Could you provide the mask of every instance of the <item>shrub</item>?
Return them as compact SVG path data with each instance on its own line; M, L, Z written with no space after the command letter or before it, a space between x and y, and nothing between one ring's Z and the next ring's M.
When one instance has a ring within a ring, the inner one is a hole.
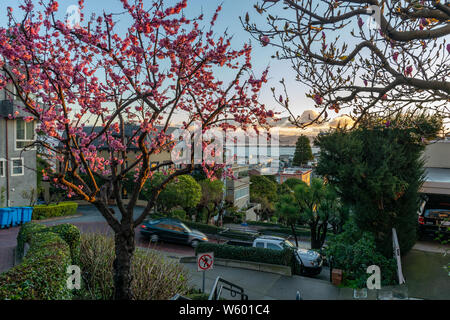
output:
M33 232L30 230L39 230L35 226L31 227L29 225L27 232L22 232L23 239L27 239L30 244L30 248L21 264L0 275L0 299L49 300L57 300L72 299L72 294L66 285L67 276L66 272L67 268L71 263L70 249L67 243L58 235L52 232Z
M212 225L194 222L184 220L183 223L189 227L190 228L195 229L204 233L211 234L217 234L226 229Z
M31 222L26 222L20 229L17 238L17 244L16 251L19 258L22 258L24 253L24 249L25 243L30 242L31 238L32 235L47 228L45 225L40 224Z
M180 264L168 260L159 253L152 251L145 251L138 248L135 252L132 263L132 270L133 276L132 289L134 294L134 298L140 300L162 300L169 299L177 293L184 295L188 290L188 284L187 273ZM108 236L96 234L83 234L81 238L80 264L83 282L81 291L79 293L79 298L84 299L110 299L113 295L113 262L115 257L114 248L114 239Z
M228 238L236 239L241 240L253 241L257 235L258 234L249 234L249 233L232 230L228 230L230 231L221 232L220 235L221 236Z
M236 218L235 222L240 224L241 223L245 220L246 216L246 212L244 211L240 211L236 213Z
M215 257L218 258L231 259L245 261L273 264L279 265L292 266L293 262L293 252L289 249L281 250L283 251L262 248L246 247L234 246L230 245L209 243L205 242L198 245L196 249L196 253L213 252Z
M32 235L41 232L50 232L58 234L69 246L72 260L73 264L77 264L78 262L80 247L80 233L79 229L75 226L70 224L61 224L49 227L41 224L32 222L27 222L29 223L24 224L19 231L17 238L17 254L20 258L23 256L25 243L30 242Z
M274 216L270 217L270 219L271 223L276 224L278 223L278 217Z
M182 209L175 209L171 211L170 215L172 218L176 218L181 220L185 220L186 218L186 211Z
M376 250L376 245L375 238L370 232L363 232L358 229L353 219L344 225L344 232L330 238L328 242L328 246L325 250L327 257L333 256L333 267L344 270L344 285L356 288L362 288L366 286L366 281L370 275L366 272L368 266L373 265L379 266L381 270L381 285L391 285L396 284L396 262L394 258L388 259Z
M235 217L233 216L225 215L227 216L223 216L223 223L226 224L235 223Z
M251 225L265 227L285 227L280 224L279 224L275 221L276 222L270 222L254 221L247 221L248 225ZM276 221L277 219L277 217L274 216L269 219L272 221L273 219L271 218L275 218Z
M260 230L261 233L269 235L294 236L293 235L291 228L283 227L281 228L266 228L262 230ZM309 229L301 228L295 228L296 235L299 236L303 236L308 237L312 234L311 233Z
M224 231L227 229L211 225L205 224L188 221L183 221L184 224L193 229L203 232L207 234L215 235L219 235L224 237L242 240L249 240L249 241L254 239L254 235L244 232L232 230Z
M71 254L72 262L73 264L78 265L79 261L80 250L81 234L79 229L75 226L71 224L61 224L52 226L47 229L51 232L58 234L69 246Z
M62 202L58 204L40 205L34 206L32 216L33 214L33 220L40 220L54 217L67 216L73 215L77 213L78 204L74 202Z

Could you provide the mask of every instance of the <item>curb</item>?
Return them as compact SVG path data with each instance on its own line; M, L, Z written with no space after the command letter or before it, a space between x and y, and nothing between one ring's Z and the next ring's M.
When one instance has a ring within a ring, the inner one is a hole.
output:
M237 268L277 274L287 276L292 276L292 272L290 267L288 266L279 265L246 261L228 259L218 258L214 258L214 264L221 266ZM181 263L197 263L197 256L190 256L188 257L181 257L179 261Z
M77 214L73 215L70 215L57 217L41 220L31 220L31 222L39 223L46 222L58 221L59 220L67 219L81 217L84 215L82 214Z

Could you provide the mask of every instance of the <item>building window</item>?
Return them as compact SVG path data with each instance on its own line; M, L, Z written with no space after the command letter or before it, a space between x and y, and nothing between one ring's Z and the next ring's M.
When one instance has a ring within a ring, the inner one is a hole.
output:
M23 158L16 158L11 160L11 165L12 163L11 169L12 173L10 174L13 176L19 176L24 174L24 171Z
M32 144L34 142L35 138L35 121L27 122L22 119L17 119L16 122L16 149L22 149L28 145Z
M4 159L0 159L0 177L5 177L6 167L6 161Z
M235 193L235 200L237 200L241 198L243 198L249 195L249 187L244 187L244 188L236 190Z

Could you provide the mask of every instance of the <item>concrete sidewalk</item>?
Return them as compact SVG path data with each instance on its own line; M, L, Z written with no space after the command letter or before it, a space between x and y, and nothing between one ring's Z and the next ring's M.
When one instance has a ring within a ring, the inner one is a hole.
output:
M303 300L335 300L340 299L340 289L332 285L327 281L311 278L299 276L284 276L276 274L242 269L218 266L214 266L214 268L206 272L205 290L209 293L217 277L220 276L226 280L243 287L250 300L295 300L297 291L299 291ZM189 273L190 277L190 284L198 288L202 288L202 273L197 271L197 265L194 263L184 263L183 265ZM224 290L223 298L230 299L235 299L240 297L233 298Z
M14 256L16 244L16 240L20 227L14 227L7 229L2 229L0 232L0 274L8 270L14 266Z

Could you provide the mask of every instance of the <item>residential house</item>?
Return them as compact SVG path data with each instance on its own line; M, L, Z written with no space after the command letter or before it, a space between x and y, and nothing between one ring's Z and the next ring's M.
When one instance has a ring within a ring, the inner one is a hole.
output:
M234 175L237 179L227 178L225 183L226 189L226 200L230 202L239 209L247 210L250 204L250 180L248 172L249 168L248 166L241 166L234 164L232 168Z
M450 200L450 139L447 137L446 139L433 141L427 145L423 155L425 170L425 180L420 191L424 194L440 196L447 196Z
M277 174L277 179L280 184L284 182L288 179L293 178L299 179L303 181L309 185L310 183L311 176L312 170L308 168L292 167L288 168L286 168L281 171Z
M31 115L23 111L21 107L22 103L14 98L10 93L13 88L8 88L10 91L6 89L0 90L0 207L15 206L25 206L30 205L32 197L36 198L37 190L36 163L36 147L24 149L28 145L32 144L35 138L36 121L26 122L23 118ZM14 115L14 118L10 117Z
M167 148L158 153L150 155L150 165L153 167L165 163L169 163L171 160L171 153ZM141 153L139 148L133 144L130 144L127 148L126 156L125 167L127 167L136 161L138 157ZM106 159L110 159L110 150L108 146L104 143L102 143L96 140L92 143L97 147L98 156ZM134 137L134 133L139 129L139 126L134 124L125 124L124 129L125 133L124 135L126 140L130 139ZM84 126L83 131L89 134L95 132L99 132L105 128L98 126ZM164 166L159 167L158 171L166 169L173 166L173 164L169 164ZM176 127L169 127L166 132L168 135L177 129ZM61 173L63 164L62 162L58 162L57 167L57 171ZM124 188L122 191L122 195L125 199L127 196L126 191ZM61 149L61 143L59 147Z

